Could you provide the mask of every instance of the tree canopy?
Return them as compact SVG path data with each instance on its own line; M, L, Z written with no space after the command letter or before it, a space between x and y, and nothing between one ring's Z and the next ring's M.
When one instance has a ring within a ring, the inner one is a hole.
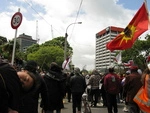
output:
M45 68L46 70L47 65L48 67L51 62L55 62L60 66L61 66L64 60L64 37L58 37L56 38L55 38L51 40L47 41L44 43L40 45L39 44L35 44L29 47L29 49L28 47L26 52L27 56L27 60L34 60L39 64L41 68ZM72 49L68 43L67 41L67 55L70 55L72 53Z
M146 57L150 54L150 35L147 35L145 38L145 40L140 40L138 39L134 44L132 48L125 50L122 52L122 61L124 62L128 62L129 60L133 60L136 65L138 65L139 68L143 70L146 68L146 64L145 61Z

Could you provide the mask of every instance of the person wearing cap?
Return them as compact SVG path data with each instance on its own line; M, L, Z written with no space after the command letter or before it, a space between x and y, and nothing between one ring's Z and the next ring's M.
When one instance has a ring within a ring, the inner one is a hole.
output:
M72 94L72 103L73 113L76 113L76 107L78 109L78 113L81 113L81 101L82 95L85 91L86 87L86 83L85 79L80 73L80 69L76 67L74 70L74 76L71 77L70 82L70 86Z
M132 113L140 113L140 110L138 106L133 100L134 97L140 88L141 88L142 84L141 79L141 75L137 72L138 68L139 67L135 65L131 65L133 66L130 66L130 71L131 73L126 77L124 85L124 92L126 92L126 100L128 103L128 109L129 111L127 112Z
M44 111L47 111L48 103L48 92L46 84L44 80L41 75L37 72L37 68L38 66L36 62L32 60L29 61L28 60L23 70L21 71L27 71L33 73L35 76L36 82L34 86L31 90L27 92L25 91L21 97L19 109L19 113L38 113L39 96L40 94L43 103L41 107L42 107Z
M19 107L20 103L21 95L23 92L24 91L28 91L33 87L35 79L33 73L27 72L17 72L14 68L13 66L8 63L4 62L1 61L0 64L0 113L19 113Z
M140 110L144 113L149 113L150 111L150 103L149 105L150 99L150 56L148 56L146 60L146 63L147 67L144 71L142 75L141 82L142 80L142 86L138 92L135 96L133 100L134 100L135 103L139 106Z
M119 94L121 86L121 82L119 76L115 73L113 72L115 72L114 67L114 65L110 65L108 68L108 73L104 78L104 88L106 92L107 106L108 113L118 113L117 99L116 99L118 94Z

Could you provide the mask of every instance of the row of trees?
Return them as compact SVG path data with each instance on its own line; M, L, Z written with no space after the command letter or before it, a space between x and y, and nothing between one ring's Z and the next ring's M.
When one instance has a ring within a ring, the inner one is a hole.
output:
M19 45L16 41L16 47L15 58L17 59L21 59L25 61L30 60L35 60L41 68L46 69L48 65L52 62L56 62L61 66L64 60L64 44L65 42L64 37L57 37L40 45L38 44L34 44L27 48L25 52L20 52L19 49ZM13 47L13 42L14 42L13 40L1 45L0 44L1 55L3 56L11 62L12 53ZM71 53L72 55L72 49L68 43L67 44L67 55L68 57Z
M30 60L34 60L38 63L40 67L46 69L47 66L52 62L56 62L61 66L64 60L64 44L65 42L64 37L58 37L39 45L40 44L35 44L27 48L28 49L24 52L20 52L19 49L19 45L17 42L16 47L16 51L15 58L17 58L25 60L25 61ZM122 51L122 62L128 62L129 60L133 60L135 64L137 64L138 65L140 69L144 70L146 68L145 57L149 55L150 51L150 35L145 36L145 40L137 40L134 44L132 48L125 50ZM13 46L13 40L6 43L1 43L0 46L0 52L3 56L11 61ZM67 43L67 56L68 56L73 53L73 51L72 46L71 48L68 42Z

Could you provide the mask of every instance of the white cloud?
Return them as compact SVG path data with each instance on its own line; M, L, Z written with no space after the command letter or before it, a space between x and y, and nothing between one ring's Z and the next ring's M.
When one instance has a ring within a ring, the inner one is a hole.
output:
M50 40L55 37L61 36L65 36L66 29L68 25L75 22L76 18L78 23L80 20L83 24L75 24L70 26L67 31L68 35L68 41L73 48L73 63L76 67L80 67L82 69L85 65L88 70L94 69L95 59L95 35L100 31L109 26L126 27L126 26L132 18L136 11L125 9L122 4L120 5L116 4L118 0L83 0L79 14L77 19L76 17L80 4L81 0L75 0L77 1L71 0L19 0L13 3L9 3L9 0L7 0L8 7L6 6L9 10L9 12L0 10L0 20L1 24L0 31L0 35L9 38L7 39L11 39L15 36L15 32L10 25L10 21L12 16L12 12L14 13L18 11L18 7L20 7L20 11L23 15L23 20L21 25L18 29L18 35L24 33L33 37L33 39L36 39L36 32L37 30L40 39L40 43L44 43L46 41ZM38 19L38 24L36 22ZM38 25L38 30L36 29Z

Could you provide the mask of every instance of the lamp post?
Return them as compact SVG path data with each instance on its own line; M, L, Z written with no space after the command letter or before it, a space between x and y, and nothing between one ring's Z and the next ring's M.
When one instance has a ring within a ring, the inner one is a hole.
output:
M64 60L66 60L66 56L67 46L67 38L68 36L67 31L70 26L74 24L82 24L82 22L75 22L77 23L73 23L69 24L67 28L66 27L65 39L64 52Z

